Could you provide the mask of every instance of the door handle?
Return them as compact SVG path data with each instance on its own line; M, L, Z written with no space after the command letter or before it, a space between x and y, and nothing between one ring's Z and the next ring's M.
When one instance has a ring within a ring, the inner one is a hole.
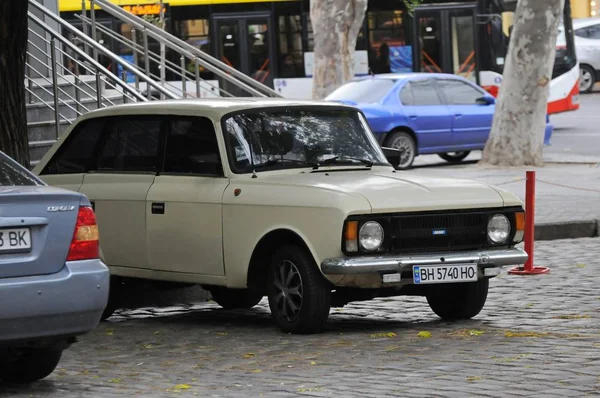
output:
M153 214L164 214L165 212L165 204L163 203L152 203L151 208L152 215Z

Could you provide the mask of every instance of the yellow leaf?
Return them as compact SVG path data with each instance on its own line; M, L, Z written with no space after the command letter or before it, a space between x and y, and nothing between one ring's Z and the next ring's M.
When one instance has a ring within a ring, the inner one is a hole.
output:
M469 330L469 332L468 332L470 336L479 336L484 334L485 332L486 331L478 330Z
M191 388L192 387L188 384L180 384L175 386L175 389L182 390L186 390Z
M317 365L317 362L313 361L311 361L310 364L313 365Z
M432 336L431 332L427 331L420 331L417 336L423 338L431 338Z
M226 336L229 334L226 332L217 332L216 334L219 336Z
M247 359L250 358L252 358L257 354L253 353L248 353L244 355L243 354L243 358Z
M115 333L113 333L113 329L106 329L106 334L107 336L111 336Z
M537 332L516 332L506 331L505 333L505 337L541 337L546 335L545 333Z
M586 266L586 264L577 264L576 266L580 268L585 268Z
M483 379L479 376L470 376L466 377L467 382L468 381L474 381Z
M397 334L393 332L390 332L386 333L379 333L371 334L370 337L373 338L380 338L387 337L389 338L398 336L397 335Z
M109 382L112 383L120 383L121 381L121 379L119 378L113 378L115 379L110 379Z
M257 369L252 372L254 373L259 373L263 371L259 369L258 369Z

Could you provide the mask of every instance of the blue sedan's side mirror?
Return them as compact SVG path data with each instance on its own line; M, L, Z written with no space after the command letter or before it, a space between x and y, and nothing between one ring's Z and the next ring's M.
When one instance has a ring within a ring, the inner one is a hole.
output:
M491 96L484 96L476 99L476 103L480 105L491 105L496 103L495 98Z

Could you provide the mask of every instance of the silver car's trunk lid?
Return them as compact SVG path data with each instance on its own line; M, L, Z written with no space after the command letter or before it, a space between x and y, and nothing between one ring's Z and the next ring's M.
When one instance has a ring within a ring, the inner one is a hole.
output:
M0 278L16 277L56 273L64 267L72 239L76 223L78 211L82 198L81 194L47 186L0 186Z

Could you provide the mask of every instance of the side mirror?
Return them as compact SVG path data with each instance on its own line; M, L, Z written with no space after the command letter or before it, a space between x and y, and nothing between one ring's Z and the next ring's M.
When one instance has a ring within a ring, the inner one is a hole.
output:
M391 165L395 167L400 164L401 156L401 151L397 149L386 147L382 147L383 152L386 158Z
M491 96L484 96L476 99L476 104L481 105L491 105L496 103L495 98Z

